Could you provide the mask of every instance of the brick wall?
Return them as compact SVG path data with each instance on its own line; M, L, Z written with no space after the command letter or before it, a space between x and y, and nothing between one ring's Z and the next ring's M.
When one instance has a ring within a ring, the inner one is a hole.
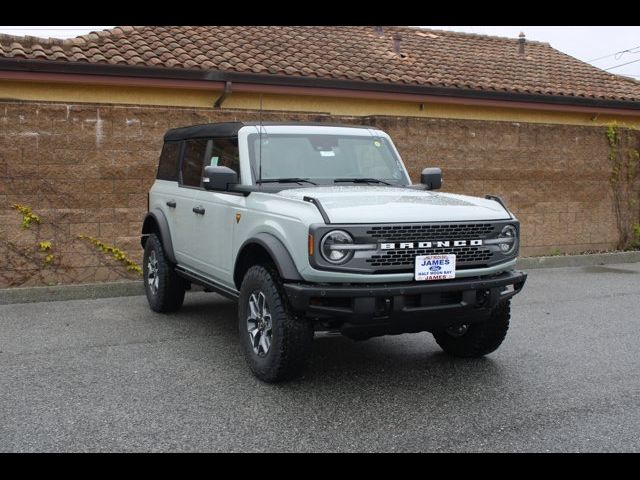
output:
M187 108L19 102L0 101L0 257L4 259L0 267L0 287L60 283L107 281L136 276L76 236L81 234L95 236L124 250L136 261L142 260L139 236L141 221L146 211L146 194L154 178L163 135L168 128L212 121L256 120L256 112ZM604 127L590 127L462 120L382 117L335 117L311 113L263 112L263 120L330 121L348 123L371 123L391 133L415 181L423 166L442 166L444 174L444 190L474 195L497 194L503 197L522 222L523 255L545 254L556 248L569 252L615 248L618 238L609 179L608 145ZM10 207L14 202L29 205L43 222L27 230L20 229L21 215ZM55 259L52 265L44 268L36 242L52 239Z

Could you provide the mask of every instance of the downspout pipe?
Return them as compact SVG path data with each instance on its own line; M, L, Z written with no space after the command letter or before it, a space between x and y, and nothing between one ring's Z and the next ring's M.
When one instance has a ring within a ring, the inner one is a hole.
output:
M226 99L232 92L232 82L230 81L226 81L225 84L224 88L222 93L215 102L213 106L214 108L219 109L221 108L223 103Z

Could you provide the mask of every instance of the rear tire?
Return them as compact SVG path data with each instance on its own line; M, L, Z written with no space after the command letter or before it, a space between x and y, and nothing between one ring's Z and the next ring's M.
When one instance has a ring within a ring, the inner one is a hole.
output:
M434 332L433 335L437 343L446 353L457 357L476 358L486 355L494 351L500 346L504 339L509 328L510 312L510 299L498 304L494 309L490 317L487 321L468 325L467 329L462 334L451 329L446 329Z
M281 287L278 274L273 269L260 265L250 267L242 281L238 306L238 326L241 346L251 370L256 377L265 382L275 382L292 379L301 375L308 363L310 357L314 331L312 323L304 318L298 318L289 311L286 296Z
M167 259L160 241L156 234L150 234L145 244L143 263L143 270L145 289L147 299L152 310L161 313L173 312L179 310L183 303L185 294L186 282L176 274L172 264Z

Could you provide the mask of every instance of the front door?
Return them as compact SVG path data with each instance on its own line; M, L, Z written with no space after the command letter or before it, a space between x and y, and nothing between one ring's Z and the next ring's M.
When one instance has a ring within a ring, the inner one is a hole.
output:
M207 276L221 283L234 288L233 279L232 245L235 227L237 223L236 214L244 209L246 198L242 195L202 190L195 196L196 202L205 212L193 222L193 235L199 240L192 245L192 253L200 268Z
M193 241L189 247L190 253L198 267L207 277L234 288L232 255L233 247L233 235L237 222L236 213L245 210L246 198L240 194L211 191L201 189L194 195L194 205L202 212L195 216L191 226L190 234L198 241ZM211 143L207 146L204 166L226 166L239 173L239 158L237 137L213 138Z

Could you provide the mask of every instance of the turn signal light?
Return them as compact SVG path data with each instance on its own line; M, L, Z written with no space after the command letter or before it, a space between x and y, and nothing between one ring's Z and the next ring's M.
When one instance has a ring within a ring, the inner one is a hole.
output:
M314 242L313 235L309 234L308 237L308 252L309 256L313 256L314 252Z

